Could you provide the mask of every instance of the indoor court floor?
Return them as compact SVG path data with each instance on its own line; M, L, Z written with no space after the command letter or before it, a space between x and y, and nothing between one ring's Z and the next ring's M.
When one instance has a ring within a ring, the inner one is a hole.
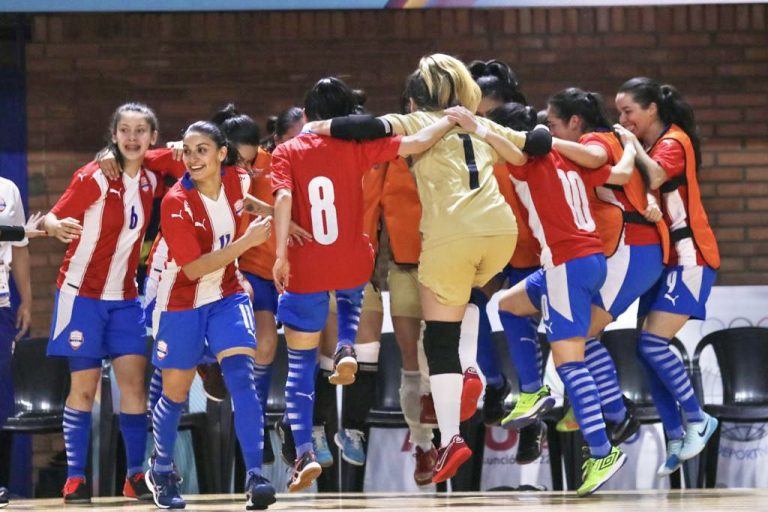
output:
M577 498L573 492L498 492L476 493L420 494L368 493L278 495L278 502L271 506L268 510L325 510L399 512L446 510L474 511L478 510L549 511L646 511L684 510L709 511L768 510L768 489L713 489L703 490L694 489L679 491L605 491L588 498ZM243 497L232 495L187 496L187 511L234 511L245 510ZM67 510L118 511L129 512L159 510L152 504L140 504L116 498L96 498L91 506L65 506ZM42 511L61 510L65 509L61 499L13 501L6 510Z

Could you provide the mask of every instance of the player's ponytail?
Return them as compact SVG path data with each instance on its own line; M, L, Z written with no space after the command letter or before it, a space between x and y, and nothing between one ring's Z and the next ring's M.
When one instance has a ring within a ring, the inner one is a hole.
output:
M239 112L236 108L234 104L230 103L223 109L218 112L212 117L211 122L219 127L228 141L235 145L240 144L258 146L261 139L259 127L252 118Z
M533 130L537 123L537 112L532 107L513 102L510 102L491 110L487 114L487 118L498 124L518 131L528 131Z
M267 127L269 135L262 140L262 145L266 151L271 153L277 145L279 140L283 143L286 133L300 123L304 122L304 111L299 107L294 106L282 111L276 116L271 116L268 122Z
M567 88L555 94L548 99L548 104L555 117L567 123L574 114L582 120L582 129L584 133L600 130L612 130L612 124L609 120L603 99L598 93L587 92L577 88Z
M469 63L468 68L473 78L477 83L481 90L482 98L486 98L503 103L514 102L527 105L527 101L524 95L521 91L517 76L507 64L498 60L493 60L485 61L477 60Z

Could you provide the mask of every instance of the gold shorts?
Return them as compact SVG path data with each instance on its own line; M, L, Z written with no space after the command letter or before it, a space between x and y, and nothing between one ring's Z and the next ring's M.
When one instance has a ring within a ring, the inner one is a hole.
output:
M391 316L396 317L416 318L421 319L423 315L421 307L418 282L418 270L416 265L400 265L390 260L388 268L388 283L390 295L390 310Z
M453 306L460 306L469 303L471 288L482 287L508 264L514 251L517 234L475 237L453 241L422 251L419 264L418 277L419 282L431 290L442 304Z
M383 307L382 297L380 292L375 290L371 283L369 282L365 285L363 298L362 311L370 311L382 313L384 312ZM335 291L330 291L329 313L334 315L337 313Z

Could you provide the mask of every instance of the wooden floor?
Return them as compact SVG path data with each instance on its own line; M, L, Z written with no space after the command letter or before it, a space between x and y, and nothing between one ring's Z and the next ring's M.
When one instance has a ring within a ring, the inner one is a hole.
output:
M449 509L463 511L491 510L538 511L642 511L685 510L706 511L725 510L729 511L748 510L756 511L768 509L768 489L713 489L707 490L663 491L607 491L588 498L577 498L573 492L539 492L424 494L327 494L279 495L277 503L271 506L268 510L324 510L402 512ZM227 495L187 496L187 511L229 511L244 510L244 499L239 496ZM91 506L67 506L65 510L122 511L144 511L157 510L153 504L140 504L115 498L97 498ZM65 509L60 499L13 501L6 510L47 511Z

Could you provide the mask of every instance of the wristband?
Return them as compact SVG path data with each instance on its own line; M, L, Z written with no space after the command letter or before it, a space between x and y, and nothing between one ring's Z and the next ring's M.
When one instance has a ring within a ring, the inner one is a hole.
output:
M479 123L478 122L474 133L479 137L482 139L485 139L489 132L489 131L488 127L483 124Z

